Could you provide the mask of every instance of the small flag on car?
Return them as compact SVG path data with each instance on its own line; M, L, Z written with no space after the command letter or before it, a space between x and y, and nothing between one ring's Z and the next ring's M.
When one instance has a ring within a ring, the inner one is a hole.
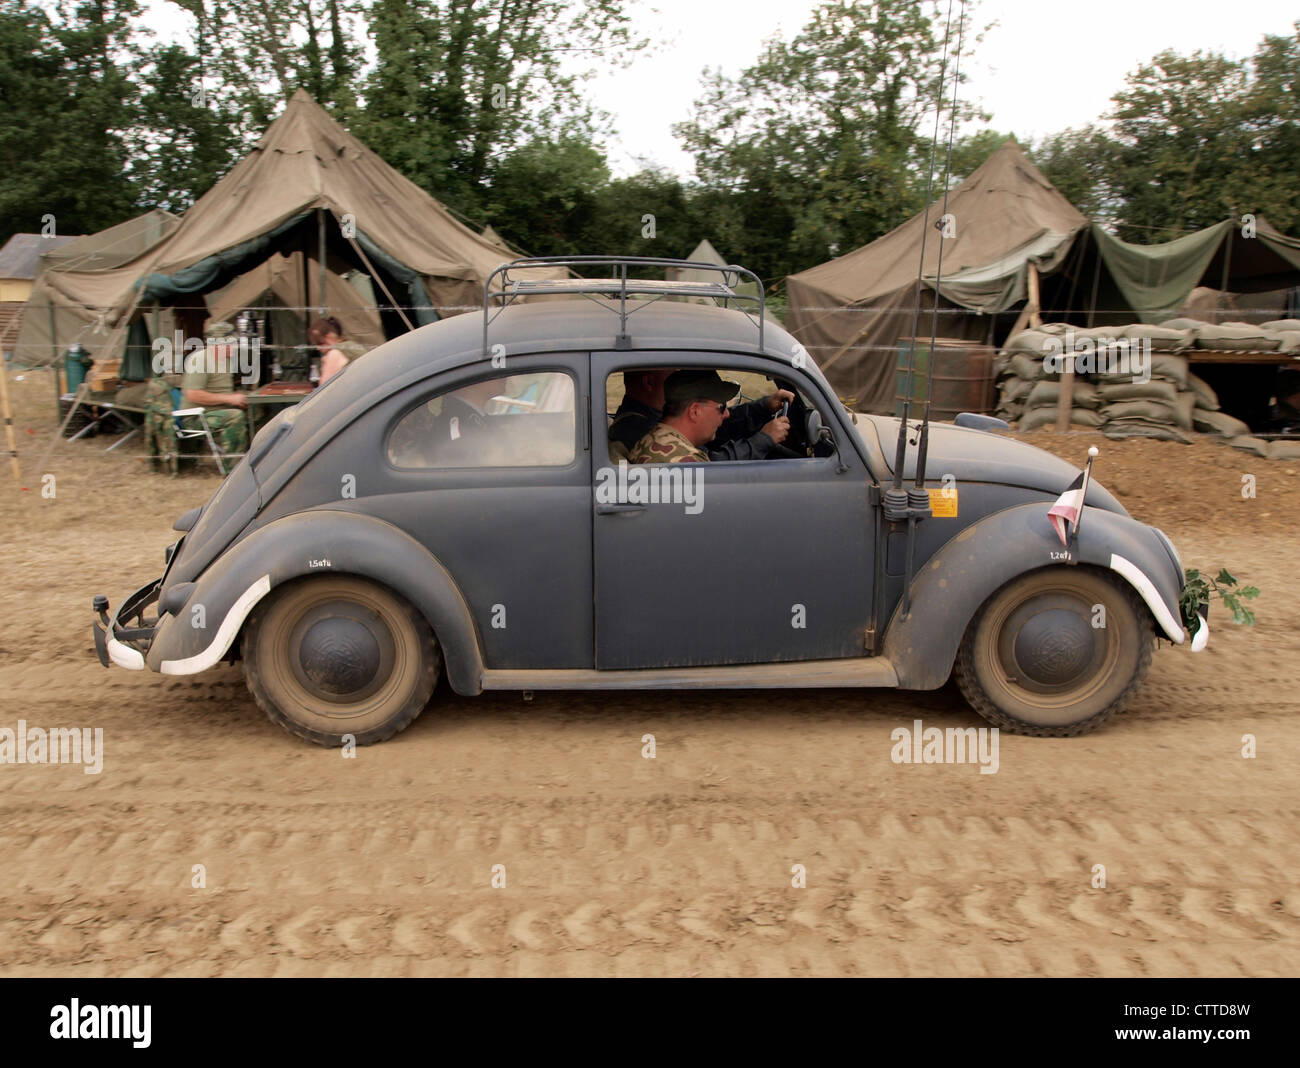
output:
M1069 547L1068 524L1076 524L1084 501L1084 473L1080 472L1064 493L1063 492L1048 512L1048 516L1059 539L1064 547Z

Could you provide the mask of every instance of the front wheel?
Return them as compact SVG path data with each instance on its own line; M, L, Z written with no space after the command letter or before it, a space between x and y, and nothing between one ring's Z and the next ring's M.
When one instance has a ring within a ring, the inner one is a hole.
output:
M1016 733L1058 737L1088 733L1121 711L1149 669L1155 636L1149 613L1134 593L1105 573L1077 566L1039 569L1012 580L986 602L969 625L957 657L955 673L959 687L971 706L991 723Z
M257 607L245 628L242 649L245 677L250 690L269 718L294 735L324 746L340 746L349 735L362 745L385 740L412 723L428 703L439 675L441 656L428 623L413 607L383 586L354 576L334 575L300 579Z

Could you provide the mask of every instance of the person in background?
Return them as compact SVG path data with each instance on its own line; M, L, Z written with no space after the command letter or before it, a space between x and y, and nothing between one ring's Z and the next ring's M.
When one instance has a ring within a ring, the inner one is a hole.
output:
M247 450L248 429L245 411L248 402L246 394L235 390L234 373L237 368L235 356L234 329L230 323L222 321L208 325L206 345L200 360L187 364L182 383L182 408L201 407L206 409L205 419L220 449L227 454L241 454ZM184 418L186 428L198 426L197 416Z
M336 317L319 317L311 323L307 330L308 341L317 348L321 355L319 383L323 385L328 379L342 370L348 364L348 357L338 346L345 341L342 326Z

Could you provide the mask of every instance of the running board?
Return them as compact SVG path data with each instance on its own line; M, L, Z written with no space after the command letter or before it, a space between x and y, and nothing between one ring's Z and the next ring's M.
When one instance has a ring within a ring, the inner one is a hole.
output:
M768 664L621 670L566 669L537 670L525 669L484 669L481 677L483 690L692 689L733 689L898 687L897 674L891 662L882 656Z

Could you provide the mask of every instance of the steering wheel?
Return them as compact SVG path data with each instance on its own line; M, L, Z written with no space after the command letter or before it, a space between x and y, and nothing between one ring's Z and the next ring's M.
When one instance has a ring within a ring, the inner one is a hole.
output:
M776 379L777 388L790 391L795 397L789 404L787 415L790 421L790 429L785 441L770 451L767 458L805 458L810 454L818 457L832 455L834 448L829 441L824 440L822 434L824 423L818 410L807 405L798 390L790 383Z

